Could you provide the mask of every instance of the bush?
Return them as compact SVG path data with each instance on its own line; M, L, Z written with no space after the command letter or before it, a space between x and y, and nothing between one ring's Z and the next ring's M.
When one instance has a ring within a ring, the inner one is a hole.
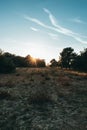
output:
M50 102L51 100L49 94L43 91L38 91L38 90L35 92L31 94L33 95L30 95L29 100L30 103L34 103L41 104L46 102Z
M46 67L46 64L44 59L36 59L36 67Z
M32 103L37 104L41 104L48 103L48 102L52 103L57 101L57 97L56 92L53 87L49 86L46 86L46 83L45 86L42 82L42 86L36 86L32 87L32 89L30 93L29 94L29 102Z
M1 55L0 58L0 73L10 73L15 72L16 68L12 60L8 58L4 57L6 56Z

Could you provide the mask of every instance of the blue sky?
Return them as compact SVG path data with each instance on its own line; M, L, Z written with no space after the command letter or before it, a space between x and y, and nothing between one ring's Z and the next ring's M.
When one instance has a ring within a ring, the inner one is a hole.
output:
M81 51L85 48L87 48L87 0L0 0L0 48L5 51L19 55L25 56L29 54L34 57L40 58L44 58L48 62L53 58L57 59L58 61L59 54L62 50L62 49L66 47L70 47L74 48L75 52L77 52Z

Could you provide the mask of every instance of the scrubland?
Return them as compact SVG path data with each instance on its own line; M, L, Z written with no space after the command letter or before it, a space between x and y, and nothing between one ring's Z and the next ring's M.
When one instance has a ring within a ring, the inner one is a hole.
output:
M17 68L16 72L12 74L0 74L0 130L86 130L87 128L87 73L82 73L74 71L66 70L62 70L58 68L51 68L47 67L49 68Z

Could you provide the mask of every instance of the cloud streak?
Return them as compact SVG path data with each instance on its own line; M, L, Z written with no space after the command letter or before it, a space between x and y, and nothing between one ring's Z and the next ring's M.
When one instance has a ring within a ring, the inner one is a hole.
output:
M65 34L66 35L70 35L68 36L72 35L77 34L68 29L63 27L58 24L56 19L48 9L44 8L43 7L44 13L45 11L48 15L52 25L61 31L61 33Z
M24 20L25 19L29 21L33 22L47 29L48 29L61 33L63 32L61 30L51 26L45 24L39 20L38 19L27 16L24 16Z
M78 24L78 23L83 24L87 24L85 22L80 19L80 17L77 17L70 20L70 21L74 22Z
M36 32L40 31L38 29L34 27L30 27L31 30Z
M81 43L87 44L87 41L84 40L79 37L75 37L75 40L79 41Z
M44 12L46 12L47 13L52 24L54 26L58 29L60 29L63 34L73 37L74 39L82 43L87 44L87 41L85 41L79 37L78 38L78 34L74 32L73 31L63 27L58 24L57 23L56 19L55 18L49 10L45 8L43 8ZM79 23L85 23L79 19L81 18L78 18L74 20ZM83 37L82 35L81 37Z
M45 27L45 24L40 21L37 19L30 17L26 15L24 15L24 17L25 19L33 22L43 27Z
M67 36L71 37L77 41L84 44L87 44L87 41L86 41L81 38L85 36L81 36L77 33L76 33L69 29L65 28L62 26L58 24L56 19L48 9L44 8L43 9L45 13L47 13L49 19L52 25L52 26L47 25L42 22L39 20L35 18L27 16L26 14L24 17L24 19L31 21L39 25L44 28L55 31L56 32L64 35Z

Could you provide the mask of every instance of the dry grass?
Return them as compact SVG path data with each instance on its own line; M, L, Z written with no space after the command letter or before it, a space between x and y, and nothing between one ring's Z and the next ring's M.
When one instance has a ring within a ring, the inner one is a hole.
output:
M64 130L86 130L87 128L87 120L86 122L87 114L87 103L86 105L87 99L87 73L83 73L72 71L67 70L63 70L56 68L19 68L18 67L16 73L12 74L1 74L0 77L0 129L3 130L9 129L24 130L28 130L26 129L33 130L39 129L44 130L55 130L59 129Z
M11 95L8 91L0 91L0 100L5 99L11 99L12 96Z

